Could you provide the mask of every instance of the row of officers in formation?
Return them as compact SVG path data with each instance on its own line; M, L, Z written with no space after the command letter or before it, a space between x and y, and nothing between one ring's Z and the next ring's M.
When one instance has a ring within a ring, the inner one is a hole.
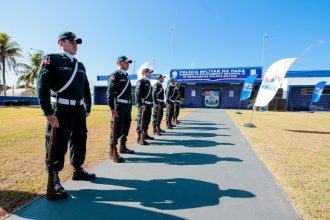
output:
M83 167L86 155L86 147L87 133L86 118L91 114L91 97L89 83L84 65L75 58L79 45L83 40L71 32L62 32L58 38L58 44L62 53L50 54L45 56L39 69L37 86L40 105L47 119L46 136L46 166L48 173L47 199L54 200L67 198L68 194L61 184L58 173L63 169L65 155L69 145L70 153L70 162L73 167L72 180L91 180L96 178L95 174L87 172ZM142 70L143 78L137 81L135 93L138 111L137 116L137 142L142 145L150 144L146 141L155 139L148 134L148 128L152 117L153 135L160 135L165 132L161 127L161 123L165 106L166 106L166 129L172 129L179 122L178 118L180 109L180 96L179 85L172 78L165 92L163 86L165 75L157 75L157 82L152 87L150 79L153 70L146 68ZM126 144L131 124L132 100L131 83L127 71L132 61L125 56L119 56L117 60L118 69L111 74L108 79L107 101L112 113L110 125L110 158L117 157L114 161L120 163L126 160L118 154L135 154L133 150L129 149ZM119 150L117 151L116 143L119 143Z

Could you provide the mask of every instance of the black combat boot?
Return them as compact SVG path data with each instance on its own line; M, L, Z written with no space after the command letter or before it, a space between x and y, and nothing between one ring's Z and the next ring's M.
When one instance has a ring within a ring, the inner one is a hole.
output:
M82 168L83 167L77 167L79 168L74 168L73 174L72 176L72 180L86 180L86 181L95 179L96 177L97 176L93 173L89 173Z
M128 149L126 145L122 145L121 147L120 145L120 151L119 152L123 154L135 154L135 151L133 150Z
M68 196L68 194L61 184L60 181L58 174L58 172L53 172L53 180L54 190L54 194L51 194L47 191L46 199L49 200L55 200L66 199Z

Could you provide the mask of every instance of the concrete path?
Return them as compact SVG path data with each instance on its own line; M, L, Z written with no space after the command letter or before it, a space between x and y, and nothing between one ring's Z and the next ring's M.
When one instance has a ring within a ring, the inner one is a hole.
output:
M127 157L128 162L123 164L115 164L110 161L106 161L90 170L97 174L98 178L94 182L70 181L64 184L70 194L70 198L64 201L51 202L42 197L21 210L13 214L9 219L117 219L123 220L128 219L224 219L228 220L249 219L277 219L300 219L274 180L272 176L255 154L243 136L223 110L209 109L196 109L193 113L188 114L176 129L170 130L163 136L152 142L154 144L147 146L136 146L137 155Z

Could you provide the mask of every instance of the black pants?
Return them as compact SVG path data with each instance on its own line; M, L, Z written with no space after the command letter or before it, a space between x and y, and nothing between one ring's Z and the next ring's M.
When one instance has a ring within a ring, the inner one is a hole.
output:
M176 119L179 115L180 111L180 103L178 102L177 101L174 105L174 116Z
M156 131L157 125L159 128L163 117L163 112L164 104L165 103L161 102L158 104L154 104L153 109L153 123L152 121L153 126L153 130ZM159 116L158 114L159 112Z
M138 138L141 133L142 130L145 133L143 134L148 134L148 129L151 119L152 109L152 105L148 104L146 104L146 109L145 116L143 122L143 128L142 125L142 106L138 106L137 124L137 129Z
M128 135L131 123L131 114L132 106L129 104L118 103L117 106L117 111L118 115L116 127L116 132L115 136L113 133L111 129L113 122L111 118L110 125L110 147L112 151L111 145L112 147L113 145L112 144L117 142L118 139L119 142L121 147L126 146L127 137ZM114 137L114 135L116 138L116 141Z
M169 101L167 104L166 118L167 126L172 125L172 121L174 114L174 103Z
M54 152L54 163L53 170L54 172L61 171L64 166L64 161L67 150L68 142L70 149L70 162L73 167L78 168L84 163L86 152L87 131L86 122L86 114L85 109L83 105L79 106L74 106L64 105L58 104L57 111L57 115L59 122L59 127L56 132ZM50 135L51 127L49 123L47 123L46 132L46 161L48 156L48 144L50 139Z

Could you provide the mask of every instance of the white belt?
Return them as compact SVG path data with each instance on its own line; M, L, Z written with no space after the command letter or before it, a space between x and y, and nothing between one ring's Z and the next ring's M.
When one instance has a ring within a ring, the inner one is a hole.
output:
M154 104L152 102L146 101L143 103L148 104Z
M175 102L175 100L168 99L170 100L168 101Z
M62 98L58 98L58 101L55 97L51 97L51 102L56 103L57 103L65 105L71 105L75 106L77 101L75 100L66 99ZM84 99L82 99L79 101L79 105L83 105L84 103Z
M179 102L177 103L181 102L177 100L174 102Z
M165 101L161 99L157 99L157 101L162 102L163 102Z
M126 104L130 104L131 102L129 100L121 99L117 99L117 102Z

